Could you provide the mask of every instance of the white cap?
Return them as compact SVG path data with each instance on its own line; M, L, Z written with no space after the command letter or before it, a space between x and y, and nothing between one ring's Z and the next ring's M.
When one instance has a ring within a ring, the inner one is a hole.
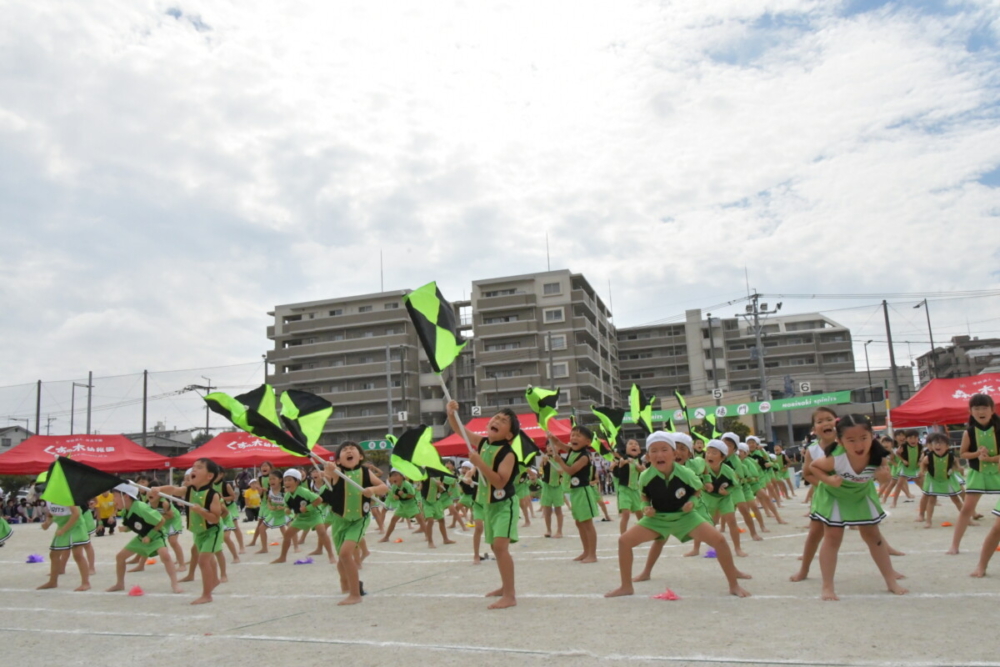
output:
M748 444L751 440L753 441L759 445L761 441L760 438L754 435L750 435L745 439Z
M668 433L661 431L656 431L647 436L645 443L647 451L652 444L660 442L668 444L673 449L675 449L673 434Z
M738 451L746 453L749 453L750 449L748 444L742 442L737 444Z
M117 491L129 496L134 499L137 499L139 494L139 490L137 486L132 484L124 483L115 486L113 490Z
M303 480L302 479L302 475L300 471L294 468L290 468L284 472L283 477L291 477L299 481Z
M725 432L721 437L722 441L727 439L731 440L736 443L740 443L740 437L736 434L732 432Z
M190 468L186 470L184 474L187 476L189 476L193 474L193 468Z
M675 432L673 436L675 444L681 444L685 445L689 449L693 449L693 440L687 433Z
M777 455L773 453L771 453L770 452L769 457L772 461L777 459Z
M726 458L729 454L729 450L727 444L717 439L713 439L707 444L706 448L713 448L721 452L722 456Z
M464 469L473 468L474 464L470 461L466 460L467 461L462 462L460 466L460 468Z

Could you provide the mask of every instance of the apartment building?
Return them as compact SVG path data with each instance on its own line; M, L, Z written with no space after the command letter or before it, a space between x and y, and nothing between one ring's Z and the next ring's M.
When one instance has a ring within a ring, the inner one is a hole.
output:
M996 338L982 339L965 336L956 336L951 339L951 345L939 347L932 352L925 353L916 359L921 385L935 378L951 378L975 375L985 372L996 372L1000 364L1000 339Z
M435 427L435 437L445 436L443 392L437 378L431 371L402 301L409 289L277 306L270 314L275 322L267 328L267 336L275 345L267 354L267 362L273 366L267 380L279 391L294 388L315 393L331 401L335 408L325 430L324 444L332 444L347 439L359 441L383 439L387 432L401 433L406 426L424 423ZM453 304L466 331L471 321L467 301ZM471 367L469 351L455 364L468 372Z
M620 405L621 389L618 368L618 342L609 309L583 275L564 270L473 281L471 309L475 334L473 386L477 404L485 410L499 406L521 411L529 409L523 395L527 384L561 388L561 407L588 410L592 404Z

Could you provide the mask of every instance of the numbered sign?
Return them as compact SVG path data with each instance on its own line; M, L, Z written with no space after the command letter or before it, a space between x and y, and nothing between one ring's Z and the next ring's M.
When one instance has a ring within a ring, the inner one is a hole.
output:
M478 417L482 415L482 410L481 406L475 405L471 407L471 415L475 417Z
M712 394L713 398L717 400L721 400L723 398L724 394L723 390L718 388L716 388L712 390Z

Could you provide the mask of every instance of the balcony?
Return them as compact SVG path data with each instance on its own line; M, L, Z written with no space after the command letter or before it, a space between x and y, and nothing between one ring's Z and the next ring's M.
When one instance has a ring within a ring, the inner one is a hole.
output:
M375 310L365 313L356 313L330 317L320 317L286 323L282 325L282 336L318 331L364 325L375 325L391 323L410 323L409 317L404 307L390 310Z
M386 347L396 348L403 345L414 347L410 336L403 334L388 335L357 338L297 345L278 350L272 350L268 352L268 361L275 362L337 355L361 351L384 351Z
M538 332L538 325L537 320L531 320L522 320L511 322L507 322L492 324L478 324L476 330L477 338L484 339L492 337L507 336L519 334L533 334Z
M502 310L507 310L528 307L534 307L537 302L536 294L527 292L510 295L493 297L481 297L476 301L475 310L479 312L484 312Z

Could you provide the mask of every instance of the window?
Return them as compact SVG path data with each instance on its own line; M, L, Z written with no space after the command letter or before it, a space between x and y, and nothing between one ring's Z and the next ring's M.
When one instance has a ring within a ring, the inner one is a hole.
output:
M385 329L385 335L396 335L404 333L402 329L393 327L389 327Z
M552 308L543 310L544 318L544 322L548 323L559 322L563 322L565 319L563 308Z
M371 408L361 408L359 412L360 416L364 417L375 416L375 411Z
M344 359L336 359L332 361L330 365L334 367L344 366L346 364L345 363Z
M558 362L550 365L550 377L557 378L568 377L568 362Z
M375 362L373 356L369 355L365 355L357 358L356 363L359 364L366 364Z
M357 309L359 313L363 313L372 312L374 306L368 305L365 306L361 306Z
M391 387L398 388L402 386L401 380L397 378L394 378L391 383Z
M555 295L561 293L561 284L557 282L553 283L545 283L543 286L543 295Z
M375 382L360 382L355 384L355 390L361 391L366 390L375 390Z
M851 360L849 354L845 353L838 353L834 354L827 354L823 355L823 363L847 363Z
M365 338L369 338L374 337L374 332L370 330L362 332L362 337Z
M514 288L502 289L483 292L483 298L490 298L503 296L507 296L516 294L516 291Z
M388 303L384 304L384 310L389 310L398 309L399 307L399 303L397 302L390 302L392 303Z
M292 322L296 322L301 321L302 318L301 315L289 315L284 318L284 323L287 324Z
M334 309L329 311L329 316L333 317L334 316L339 316L343 315L344 312L342 308L337 308L339 309Z
M571 401L571 397L570 390L566 389L559 392L558 402L562 405L568 405Z
M298 371L302 369L302 365L289 365L284 367L284 372L286 373Z
M10 447L12 443L12 439L10 438L3 438L1 439L0 440L0 447Z
M507 369L490 373L492 375L499 378L516 377L521 376L522 372L520 369Z
M339 341L344 340L344 333L342 332L338 332L336 333L335 333L330 336L330 340L335 341Z
M502 343L498 343L486 344L484 350L488 352L518 349L522 346L519 341L512 341L514 342Z
M343 391L344 391L344 389L343 385L339 384L334 384L330 386L330 393L339 393Z
M315 315L314 313L308 313L308 319L314 319Z
M562 334L554 335L546 336L545 347L546 349L557 350L565 350L567 347L566 335Z
M506 315L490 317L484 317L483 321L484 325L498 324L518 321L519 317L516 313L511 315Z

